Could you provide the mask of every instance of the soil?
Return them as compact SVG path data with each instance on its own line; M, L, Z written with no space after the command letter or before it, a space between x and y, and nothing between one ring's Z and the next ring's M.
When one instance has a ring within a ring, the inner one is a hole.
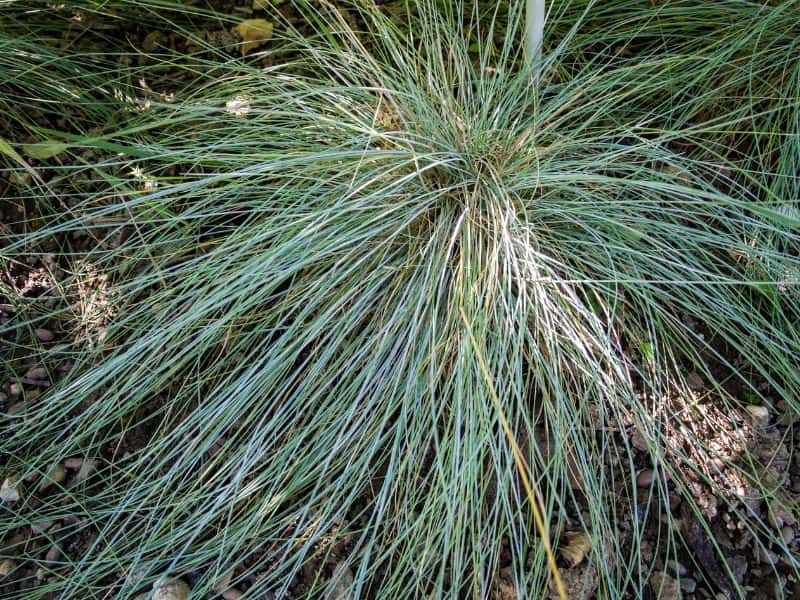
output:
M650 597L698 599L734 597L715 547L720 546L736 579L754 600L776 597L776 589L791 597L800 597L800 586L782 550L769 543L763 548L733 509L746 509L779 532L788 548L795 553L800 551L797 524L789 513L767 505L739 469L745 453L757 456L764 465L763 479L772 483L774 497L790 505L800 502L800 475L796 449L800 435L800 421L778 400L751 410L729 409L699 375L692 374L696 385L691 395L670 397L663 416L666 420L664 447L694 451L683 442L688 434L704 439L715 454L689 457L708 467L704 475L714 483L713 488L687 467L677 450L668 455L668 465L687 487L710 527L704 528L671 481L669 503L670 516L679 522L685 543L669 561L663 538L664 514L651 510L641 513L639 523L626 523L619 533L622 544L631 543L636 529L642 530L641 543L645 556L653 556ZM0 342L3 346L3 360L21 374L44 365L45 372L0 382L0 411L5 427L13 426L14 415L47 391L71 366L69 346L75 326L59 309L59 295L52 292L64 274L60 258L66 250L79 254L90 249L103 232L95 231L84 236L45 240L24 264L4 262L0 282L14 293L3 298L0 287ZM15 598L62 575L64 565L77 561L97 539L97 530L85 516L65 515L59 522L27 524L0 534L0 548L27 558L7 575L0 575L0 598ZM109 52L115 43L144 50L140 60L146 64L148 51L163 45L177 51L196 49L196 39L218 44L234 58L236 38L231 39L229 24L186 16L189 35L155 29L145 23L135 26L115 20L73 11L60 17L73 19L76 25L57 42L67 47L99 48ZM343 590L354 575L342 563L354 541L350 537L332 532L330 543L322 543L290 587L290 596L301 596L319 579L339 578ZM652 477L665 476L662 465L654 465L634 421L621 419L614 434L618 442L632 444L639 481L637 502L647 507ZM146 447L158 420L133 419L134 427L121 426L102 453L95 468L101 470ZM0 207L0 236L23 231L38 213L31 201L14 200L16 182L0 177L0 196L7 198ZM578 593L586 581L598 581L598 576L586 562L561 555L558 563L571 598L592 597ZM268 569L255 558L229 577L238 590L245 593ZM517 597L507 551L492 597L505 600ZM18 298L26 299L26 314L58 315L40 322L38 331L14 329L15 320L23 309ZM215 4L214 9L246 19L253 15L252 2L228 1ZM55 485L36 491L36 504L58 503L62 487ZM80 456L64 468L66 490L82 475ZM53 121L50 113L40 112L42 127L64 127L70 120ZM155 414L167 398L159 398L141 409L141 417ZM140 95L173 93L147 81ZM578 535L578 518L566 519L565 532ZM53 185L76 185L50 170ZM622 488L626 478L621 465L605 465L616 472ZM715 376L726 379L723 365L708 364ZM56 546L43 543L42 529L59 542ZM743 357L727 356L732 365L745 365ZM733 421L738 428L714 426ZM2 136L11 141L13 132L3 131ZM741 396L741 389L729 389L734 396ZM192 572L182 575L191 585ZM35 356L24 349L38 348ZM754 382L768 391L766 382ZM291 9L287 4L286 15L291 18Z

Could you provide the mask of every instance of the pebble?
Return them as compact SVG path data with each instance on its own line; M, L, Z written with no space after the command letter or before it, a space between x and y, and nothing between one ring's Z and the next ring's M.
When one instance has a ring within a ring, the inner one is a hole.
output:
M32 367L25 372L24 378L31 380L48 380L48 372L45 368L41 367Z
M783 400L779 400L775 405L775 411L778 415L778 424L789 427L793 426L800 418L800 412L796 411Z
M11 573L16 569L17 565L16 561L10 558L3 560L0 564L0 578L8 576Z
M681 597L681 590L678 585L677 581L667 574L663 572L656 572L651 576L650 583L656 593L657 597L663 600L679 600Z
M39 485L38 489L40 493L48 488L54 483L63 483L66 479L66 470L62 463L57 463Z
M769 510L768 512L767 519L768 523L775 529L781 529L784 525L784 519L783 515L780 511L774 510Z
M696 590L697 584L695 580L690 578L685 578L680 581L681 590L689 594L693 593Z
M686 382L688 386L691 390L698 391L704 389L704 382L701 376L697 372L693 371L688 374L686 378Z
M233 571L228 571L220 578L214 586L213 589L215 592L222 593L225 589L229 588L233 575Z
M26 410L29 406L29 402L24 401L20 401L13 404L9 407L7 413L9 417L15 417Z
M235 588L229 588L222 593L223 600L237 600L243 596L243 593Z
M158 31L153 31L146 35L142 42L142 47L145 52L150 53L154 52L158 47L161 40L161 33Z
M84 459L78 472L75 478L75 482L80 482L85 480L93 473L97 466L98 461L94 459Z
M668 560L667 563L667 567L674 573L682 577L686 575L688 571L686 567L680 563L674 560Z
M768 550L763 549L760 545L756 545L755 549L755 553L756 557L761 563L769 565L773 565L777 562L778 558L776 554Z
M637 476L636 482L639 487L646 487L651 485L654 479L654 472L648 469L640 472Z
M744 555L735 555L730 561L731 570L737 583L742 584L747 573L751 562Z
M784 543L787 545L791 544L795 537L795 533L793 528L789 526L785 526L781 529L781 533Z
M746 410L754 420L761 422L767 422L769 419L769 413L768 409L764 406L760 405L747 405Z
M187 600L191 590L188 585L181 579L173 579L169 580L156 582L153 585L154 591L152 596L152 600Z
M42 328L38 328L33 331L38 339L43 342L49 342L53 340L55 336L54 336L53 332L47 329Z
M327 597L330 600L352 600L353 596L351 592L351 588L354 582L354 578L352 572L346 563L342 562L335 567L331 578L333 586Z
M13 503L20 500L20 491L19 476L10 476L4 480L2 486L0 486L0 500L9 503Z
M7 401L8 397L4 392L0 391L0 403L3 403Z
M71 370L74 366L74 362L72 361L65 361L60 363L60 364L56 366L56 370L62 373L66 373Z
M648 442L642 434L637 431L634 431L631 436L631 445L636 449L642 451L647 451L649 448Z
M12 397L20 395L22 391L22 386L18 383L12 383L9 387L9 393Z
M49 563L55 562L59 559L60 555L60 551L57 545L53 545L47 552L45 557L45 561Z
M64 460L63 463L64 467L68 469L76 470L80 469L83 463L84 459L81 457L71 457Z
M42 521L31 525L31 529L34 533L39 534L43 533L50 529L54 524L55 522L51 520L47 521Z

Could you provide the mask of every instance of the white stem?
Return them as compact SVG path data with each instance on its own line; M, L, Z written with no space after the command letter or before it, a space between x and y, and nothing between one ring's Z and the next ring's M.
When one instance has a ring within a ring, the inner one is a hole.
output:
M525 44L526 57L528 66L535 80L538 78L541 67L542 55L542 46L545 18L545 0L526 0L526 21Z

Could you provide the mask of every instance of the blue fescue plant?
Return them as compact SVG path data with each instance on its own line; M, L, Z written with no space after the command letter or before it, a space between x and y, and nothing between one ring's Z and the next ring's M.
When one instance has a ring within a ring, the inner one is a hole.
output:
M711 518L697 490L704 490L736 517L761 549L771 546L796 576L799 562L771 524L752 512L753 499L793 512L762 463L741 445L719 458L719 435L746 430L731 382L757 400L798 409L800 341L796 287L786 276L800 268L796 207L797 173L788 166L797 154L797 25L787 6L723 2L552 2L543 40L543 2L494 4L424 0L397 16L370 2L297 4L301 19L276 23L274 43L248 59L159 54L183 83L170 102L153 97L145 110L130 110L124 124L70 137L70 144L105 152L106 159L74 165L98 183L48 224L8 243L3 258L17 261L42 239L89 231L96 239L60 283L66 303L59 318L76 324L66 377L1 427L8 470L34 478L70 456L98 459L90 477L42 500L29 495L0 515L3 528L50 520L61 524L38 538L58 542L82 531L95 540L25 596L90 597L109 592L128 598L166 575L184 576L199 598L228 574L253 598L292 593L314 599L336 588L330 568L343 563L354 598L489 598L502 583L520 597L542 598L572 572L572 597L642 597L657 563L684 556ZM586 541L577 570L552 563L576 533ZM707 538L720 567L718 585L743 598L723 550ZM165 14L165 3L139 2L141 14ZM7 545L2 556L24 557L25 546ZM15 328L35 326L22 312ZM733 473L742 490L727 490Z

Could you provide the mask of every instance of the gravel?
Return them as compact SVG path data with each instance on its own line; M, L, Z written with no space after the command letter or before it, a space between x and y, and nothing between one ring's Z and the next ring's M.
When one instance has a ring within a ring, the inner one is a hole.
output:
M647 487L651 485L654 479L654 474L653 470L644 470L639 473L636 480L639 487Z
M33 331L35 335L41 342L49 342L53 340L55 336L53 332L47 329L42 328L38 328Z
M0 486L0 500L6 503L13 503L20 500L20 485L18 476L12 475L4 480L2 486Z
M173 579L154 583L154 588L152 600L187 600L191 591L188 585L182 579Z

